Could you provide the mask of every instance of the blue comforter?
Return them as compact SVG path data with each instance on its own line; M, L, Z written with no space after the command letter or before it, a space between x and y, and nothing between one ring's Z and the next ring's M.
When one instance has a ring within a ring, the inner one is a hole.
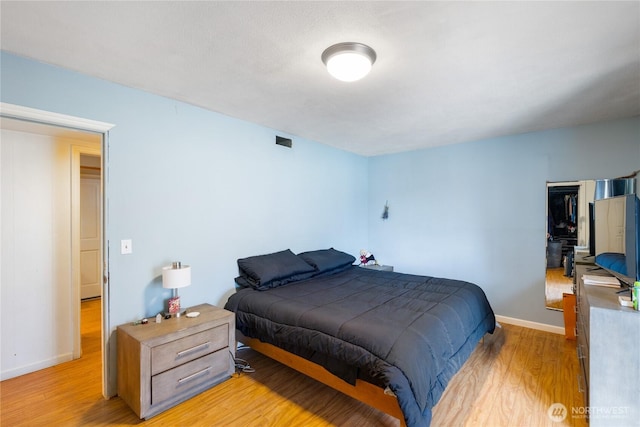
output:
M391 389L396 395L408 426L429 426L431 419L431 408L436 404L449 381L467 359L483 334L494 331L495 317L482 289L473 284L461 281L389 272L375 271L354 266L336 274L304 280L263 291L248 288L240 290L229 298L225 308L236 313L236 326L245 336L252 337L313 359L312 355L324 355L329 359L357 369L363 377Z

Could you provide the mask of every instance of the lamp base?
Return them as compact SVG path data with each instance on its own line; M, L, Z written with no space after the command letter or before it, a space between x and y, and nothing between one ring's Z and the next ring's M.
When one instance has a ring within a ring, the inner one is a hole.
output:
M171 298L168 300L168 312L174 317L180 317L180 296L176 296Z

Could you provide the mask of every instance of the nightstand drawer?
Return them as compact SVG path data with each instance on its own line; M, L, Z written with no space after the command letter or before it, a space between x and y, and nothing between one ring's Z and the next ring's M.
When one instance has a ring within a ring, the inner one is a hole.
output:
M151 374L154 375L160 373L228 346L229 342L229 335L228 323L223 325L181 338L171 342L151 348Z
M151 389L152 390L151 403L153 405L157 404L212 380L214 377L219 376L221 372L225 372L231 356L227 350L228 349L224 349L184 364L178 367L152 377L151 382L152 382Z

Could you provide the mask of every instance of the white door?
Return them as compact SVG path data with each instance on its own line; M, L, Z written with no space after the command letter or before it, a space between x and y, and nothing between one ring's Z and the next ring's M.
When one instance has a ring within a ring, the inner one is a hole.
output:
M100 177L94 177L82 176L80 182L80 294L82 299L97 297L101 296L101 271L100 267L101 259L101 222L100 218L101 214L101 188Z

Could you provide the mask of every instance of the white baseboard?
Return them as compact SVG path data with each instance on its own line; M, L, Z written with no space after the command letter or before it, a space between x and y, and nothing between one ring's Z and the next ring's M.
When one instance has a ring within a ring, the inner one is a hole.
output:
M67 353L56 356L52 358L40 361L26 365L10 369L0 372L0 381L2 381L29 373L39 370L47 368L55 365L73 360L73 356L71 353Z
M541 323L524 320L500 315L495 315L497 322L519 326L534 329L553 333L563 335L566 333L564 327L555 326Z

